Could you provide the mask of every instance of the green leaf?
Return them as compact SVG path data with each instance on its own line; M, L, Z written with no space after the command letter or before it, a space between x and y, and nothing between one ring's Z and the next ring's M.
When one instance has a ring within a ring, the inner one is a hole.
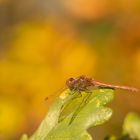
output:
M117 138L116 137L112 135L113 136L108 136L103 139L105 140L117 140Z
M104 106L112 100L114 95L114 91L111 89L100 89L94 90L91 92L82 92L81 95L77 92L73 93L68 89L67 88L54 103L49 110L49 111L39 127L35 133L31 136L30 140L92 140L92 138L88 132L87 131L88 128L97 126L102 124L109 120L112 115L112 110L109 108Z
M92 91L92 94L88 103L84 105L78 113L71 124L69 124L74 114L78 109L75 110L71 113L62 121L55 126L46 137L45 139L48 140L58 140L62 139L79 140L90 140L91 138L92 137L88 134L87 136L87 129L93 126L100 125L107 121L111 117L112 113L112 110L109 108L103 106L113 99L113 90L109 90L105 89L103 90L96 90ZM82 93L85 94L90 94L88 93Z
M61 109L66 102L68 102L69 99L70 101L71 96L69 95L70 91L69 90L65 90L61 95L53 104L50 108L45 118L41 123L39 127L35 133L31 136L30 140L44 140L44 139L54 126L55 127L58 121L61 110Z
M29 140L27 135L25 134L19 139L22 140Z
M132 139L135 139L140 140L140 117L139 117L134 113L129 113L126 117L124 121L123 128L123 135L130 135L128 136Z

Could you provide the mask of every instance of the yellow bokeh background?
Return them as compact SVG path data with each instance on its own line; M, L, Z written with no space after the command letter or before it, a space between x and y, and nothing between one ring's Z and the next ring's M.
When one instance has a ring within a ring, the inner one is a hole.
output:
M82 0L74 0L70 1L66 0L53 1L49 0L47 4L42 1L32 1L30 2L21 0L5 1L4 0L0 2L1 11L0 16L1 25L0 38L0 139L6 139L13 140L18 139L24 133L31 135L36 129L45 115L52 101L45 101L45 97L54 97L58 96L60 90L65 86L65 82L67 78L74 77L84 74L92 77L103 82L118 84L126 84L138 87L140 87L140 18L140 3L138 0L130 1L113 1ZM112 133L120 134L123 118L127 112L134 111L139 114L140 113L139 94L134 95L130 94L117 94L115 99L111 106L115 112L113 118L108 125L93 131L93 135L96 134L95 139L101 139L105 134ZM121 91L117 93L124 93Z

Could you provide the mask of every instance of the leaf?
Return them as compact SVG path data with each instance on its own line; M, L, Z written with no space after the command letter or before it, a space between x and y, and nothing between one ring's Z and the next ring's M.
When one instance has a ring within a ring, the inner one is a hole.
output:
M113 90L107 90L103 89L105 90L94 90L92 96L90 100L81 110L77 115L73 122L69 125L69 123L72 117L76 110L74 110L74 112L70 114L62 121L55 126L46 137L45 139L47 140L51 140L68 139L75 140L91 139L91 136L85 137L86 135L83 137L82 136L83 132L85 135L87 129L93 126L99 125L105 122L111 117L112 113L111 109L105 107L103 106L113 99ZM87 94L89 93L84 93Z
M108 136L103 139L105 140L117 140L117 138L116 137L112 135L113 136Z
M111 89L96 89L98 90L93 90L90 94L86 92L82 92L82 97L78 97L76 96L80 93L76 93L70 94L71 90L65 90L60 96L54 103L51 107L45 118L42 122L40 126L30 139L31 140L92 140L92 138L88 132L87 131L88 128L97 126L102 124L109 120L112 115L112 110L109 108L104 106L112 100L114 95L114 91ZM67 105L70 104L72 111L68 112L64 118L63 114L63 110L67 110ZM86 98L88 99L84 104L84 101ZM76 105L75 103L78 99L78 103ZM62 120L60 118L63 116L63 120ZM71 121L73 117L73 121L71 123Z
M49 110L45 118L40 125L36 132L31 136L30 140L44 140L44 139L51 129L57 124L59 117L59 116L61 109L65 102L68 102L66 101L70 100L71 96L68 96L70 91L69 90L65 90L61 95L59 98L59 99L56 100Z
M123 128L123 135L130 135L128 136L132 139L136 139L140 140L140 117L139 117L134 113L129 113L126 117L124 121Z
M19 139L22 140L29 140L27 135L25 134Z
M126 117L124 121L123 128L123 133L121 137L117 138L114 136L109 136L105 137L105 139L103 140L140 140L140 119L136 114L131 112L132 113L129 113Z

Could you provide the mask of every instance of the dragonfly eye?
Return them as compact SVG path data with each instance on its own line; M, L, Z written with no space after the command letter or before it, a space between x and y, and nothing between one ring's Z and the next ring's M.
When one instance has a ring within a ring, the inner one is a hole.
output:
M71 87L74 80L74 78L70 78L66 81L66 85L69 87Z
M71 81L74 81L74 78L70 78L67 80Z

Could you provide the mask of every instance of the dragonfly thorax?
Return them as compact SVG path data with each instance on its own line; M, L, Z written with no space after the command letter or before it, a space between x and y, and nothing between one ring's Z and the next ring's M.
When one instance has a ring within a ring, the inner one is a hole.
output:
M90 89L88 88L92 86L93 87L94 86L93 81L94 80L85 76L81 76L74 79L75 78L69 78L66 82L66 84L70 90L84 91Z

